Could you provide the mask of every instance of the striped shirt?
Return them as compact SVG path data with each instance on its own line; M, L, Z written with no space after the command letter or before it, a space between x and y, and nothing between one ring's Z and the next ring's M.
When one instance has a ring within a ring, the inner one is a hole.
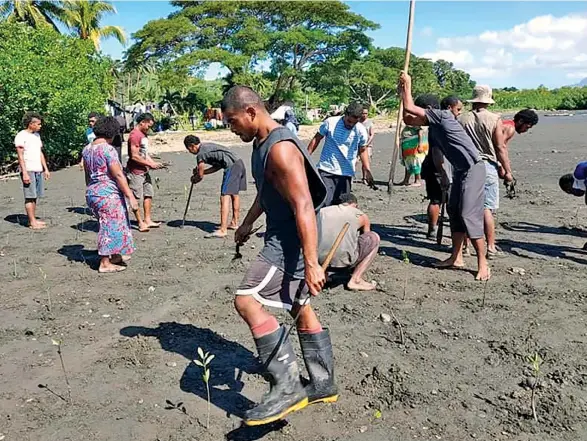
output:
M358 156L360 148L366 146L368 135L367 131L363 125L359 122L350 130L345 127L343 116L327 118L319 128L319 132L325 139L324 144L319 162L317 166L320 170L336 175L345 176L354 176L355 172L355 166Z

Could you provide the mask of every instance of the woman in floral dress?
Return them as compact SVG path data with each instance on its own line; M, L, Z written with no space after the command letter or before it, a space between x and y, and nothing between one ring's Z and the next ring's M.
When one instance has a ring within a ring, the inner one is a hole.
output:
M84 149L82 154L87 185L86 200L88 205L99 221L98 246L98 254L100 258L99 273L106 273L119 272L126 269L126 263L134 249L133 241L125 198L127 198L133 210L138 209L138 204L132 193L125 178L117 152L111 144L113 139L119 132L119 125L114 117L100 117L94 127L95 140Z

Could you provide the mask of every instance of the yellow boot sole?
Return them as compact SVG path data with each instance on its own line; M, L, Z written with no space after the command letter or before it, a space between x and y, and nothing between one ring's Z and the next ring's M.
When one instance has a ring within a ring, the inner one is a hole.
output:
M244 420L244 424L248 426L256 426L269 424L282 419L292 412L300 410L306 407L309 403L307 398L304 399L292 406L288 408L279 414L262 420Z
M326 403L333 403L337 401L339 397L339 395L337 394L332 396L317 399L309 402L309 404Z

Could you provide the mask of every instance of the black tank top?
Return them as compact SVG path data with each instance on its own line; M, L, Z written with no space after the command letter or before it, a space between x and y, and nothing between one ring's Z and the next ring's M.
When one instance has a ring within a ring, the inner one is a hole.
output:
M267 137L260 143L255 142L251 158L252 171L259 197L260 203L266 215L266 223L265 244L260 256L269 263L298 278L304 278L304 264L302 251L294 214L289 204L271 183L265 179L265 171L267 159L271 148L276 144L283 141L291 141L304 156L306 173L315 211L319 210L324 203L327 192L326 187L309 155L307 150L293 134L286 128L281 126L272 130Z

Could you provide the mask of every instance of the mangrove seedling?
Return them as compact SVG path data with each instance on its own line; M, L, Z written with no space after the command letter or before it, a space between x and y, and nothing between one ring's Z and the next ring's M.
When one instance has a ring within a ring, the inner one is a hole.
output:
M533 380L531 384L531 402L532 416L537 423L538 419L536 409L536 389L539 384L540 372L540 368L543 362L543 360L537 352L535 352L534 355L527 357L527 362L531 365L533 376Z
M47 275L40 266L39 268L40 273L41 272L43 279L43 285L45 289L47 296L47 304L46 306L49 313L51 313L52 309L52 304L50 292L49 286L48 288L46 284Z
M210 394L209 382L210 376L210 370L209 366L215 355L208 353L210 352L203 353L205 352L199 346L197 351L199 358L198 360L193 360L195 364L203 368L202 378L206 386L207 396L207 421L206 428L209 429L210 413L210 401L211 403Z
M52 344L57 347L57 352L59 356L61 364L61 366L64 376L65 381L68 391L68 400L70 405L73 404L71 394L71 387L68 378L67 371L65 365L61 348L62 346L62 340L60 340L52 339Z

